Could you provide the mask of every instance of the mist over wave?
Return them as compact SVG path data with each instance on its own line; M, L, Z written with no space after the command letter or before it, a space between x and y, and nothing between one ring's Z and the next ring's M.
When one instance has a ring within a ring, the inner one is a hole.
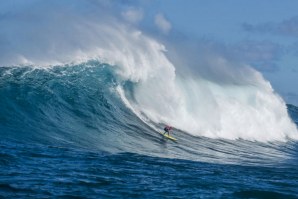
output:
M232 62L223 56L216 56L206 57L208 64L197 63L199 68L213 69L201 76L182 73L181 68L188 67L186 62L176 62L168 57L167 47L161 42L132 24L122 19L120 15L115 15L114 2L110 3L106 1L86 1L74 0L70 6L66 0L49 2L39 1L31 1L14 11L9 3L0 10L3 16L0 25L7 28L0 30L1 39L0 60L1 67L16 66L20 67L29 66L35 68L46 68L58 65L65 67L94 60L104 63L115 75L116 91L128 108L151 127L158 129L160 123L171 124L176 128L196 136L204 136L212 138L239 139L265 141L281 141L298 138L297 128L288 115L285 103L274 91L269 82L264 79L261 74L248 66L238 67ZM77 116L61 113L60 118L64 118L66 123L71 126ZM50 118L55 118L50 109L43 114ZM193 66L191 72L199 71ZM102 110L93 110L99 114ZM95 114L93 119L98 121L101 117L96 119ZM178 54L178 59L184 54ZM87 99L86 106L90 103ZM61 106L59 101L56 106ZM71 85L67 86L71 91ZM109 98L106 102L111 103ZM126 128L124 123L122 128ZM74 96L72 100L76 100Z

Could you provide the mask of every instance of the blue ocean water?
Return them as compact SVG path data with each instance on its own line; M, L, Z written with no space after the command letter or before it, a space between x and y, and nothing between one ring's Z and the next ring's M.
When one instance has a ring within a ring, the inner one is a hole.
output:
M130 110L115 91L119 81L109 65L92 61L81 65L58 66L46 69L31 67L0 67L0 74L0 186L0 198L7 198L298 198L298 144L295 140L268 142L248 141L243 139L231 140L193 136L176 128L172 135L178 139L178 143L165 139ZM298 108L288 104L288 112L294 122L298 125ZM127 81L124 86L129 93L133 93L133 83ZM162 129L163 124L155 124Z

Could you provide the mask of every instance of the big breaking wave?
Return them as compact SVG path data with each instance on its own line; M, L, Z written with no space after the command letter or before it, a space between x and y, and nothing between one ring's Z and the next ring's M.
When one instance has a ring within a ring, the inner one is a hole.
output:
M261 74L248 66L235 69L229 66L230 62L222 57L215 57L213 61L214 66L220 69L226 67L233 76L233 81L221 82L214 81L207 77L195 77L182 75L175 71L175 65L166 56L166 47L156 40L121 20L112 16L104 9L111 10L109 4L104 1L95 5L90 1L84 1L76 0L73 7L67 5L66 1L57 1L53 4L46 3L41 1L30 1L29 5L33 5L39 9L30 10L30 6L26 6L11 13L7 12L5 17L0 23L2 27L8 24L7 29L0 29L2 46L0 50L1 54L1 66L21 65L31 65L35 67L49 67L55 65L65 65L71 63L81 63L90 60L99 60L112 66L119 79L118 91L124 102L144 121L152 126L156 123L163 123L170 124L177 128L196 136L204 136L215 138L239 139L266 141L293 139L298 139L297 128L288 115L285 103L274 91L269 82L264 79ZM131 94L124 88L126 82L131 82L133 89ZM68 8L65 12L57 12L63 6ZM94 11L87 14L84 9ZM93 6L100 11L95 13ZM83 11L77 8L84 7Z

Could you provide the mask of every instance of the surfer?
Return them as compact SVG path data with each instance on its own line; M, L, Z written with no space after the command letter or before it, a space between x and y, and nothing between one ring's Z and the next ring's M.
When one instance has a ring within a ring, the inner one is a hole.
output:
M173 128L170 126L166 126L164 129L164 135L166 132L169 136L170 130Z

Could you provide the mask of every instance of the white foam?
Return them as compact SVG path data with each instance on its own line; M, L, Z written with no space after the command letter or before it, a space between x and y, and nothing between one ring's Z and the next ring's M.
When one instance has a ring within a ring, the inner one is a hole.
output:
M171 124L177 128L198 136L205 136L213 138L242 139L263 141L284 140L288 138L297 139L297 129L289 117L286 108L284 101L274 92L269 82L265 80L260 73L250 68L243 68L246 74L244 82L239 75L239 84L231 83L218 83L207 79L188 77L180 77L179 74L175 74L174 66L169 62L160 47L155 41L147 37L143 36L144 43L152 44L147 47L148 52L144 51L143 62L141 65L132 60L139 55L132 52L130 53L129 62L126 61L126 55L122 56L123 62L118 62L124 72L119 74L126 79L137 82L135 89L134 88L136 103L130 102L130 107L138 112L142 112L154 122ZM138 48L135 46L132 50ZM143 66L145 70L141 70Z

